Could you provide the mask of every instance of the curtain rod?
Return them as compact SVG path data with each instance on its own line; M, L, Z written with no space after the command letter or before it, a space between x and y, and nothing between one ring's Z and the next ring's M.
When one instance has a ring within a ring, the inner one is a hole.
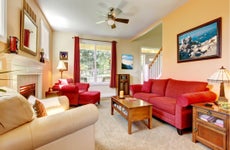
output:
M112 41L100 40L91 39L85 38L80 38L79 36L79 39L86 40L94 41L105 42L112 43ZM74 38L73 36L72 38Z

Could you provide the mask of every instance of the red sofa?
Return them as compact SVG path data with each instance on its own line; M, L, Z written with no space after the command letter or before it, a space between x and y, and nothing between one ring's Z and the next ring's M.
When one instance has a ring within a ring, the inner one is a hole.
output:
M152 104L152 115L163 120L168 123L176 127L179 135L183 135L182 134L183 129L192 127L192 109L191 104L203 102L212 102L216 100L216 94L207 88L208 82L190 81L186 81L171 79L150 79L142 84L136 84L130 85L131 95L136 98L141 99L148 102Z
M59 79L57 84L56 82L55 84L52 88L52 90L56 91L60 91L60 95L65 95L67 96L69 100L69 104L72 105L80 105L92 103L95 104L97 101L99 105L100 103L100 92L98 91L88 91L90 85L88 84L90 83L75 83L74 84L73 79L69 78L70 79Z

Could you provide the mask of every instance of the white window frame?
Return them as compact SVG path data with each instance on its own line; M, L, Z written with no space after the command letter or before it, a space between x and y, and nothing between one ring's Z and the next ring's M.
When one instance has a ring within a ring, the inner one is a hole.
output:
M41 21L41 40L40 38L41 44L41 49L43 49L44 53L44 58L47 60L49 60L49 56L50 42L50 34L48 29L46 25L42 19Z
M0 28L0 40L1 42L5 42L6 44L7 40L7 0L0 0L0 23L1 21Z
M82 43L89 44L93 44L95 46L94 51L94 60L96 61L96 53L97 49L96 51L96 45L112 45L111 43L109 44L107 43L109 42L104 42L89 40L82 40L81 39L80 44ZM92 85L109 85L110 82L88 82ZM97 74L97 70L94 70L94 76L92 77L94 77L94 81L98 79L96 79ZM110 50L111 56L112 58L112 54ZM96 62L95 63L95 68L94 69L96 68ZM81 47L80 45L80 49L81 51Z

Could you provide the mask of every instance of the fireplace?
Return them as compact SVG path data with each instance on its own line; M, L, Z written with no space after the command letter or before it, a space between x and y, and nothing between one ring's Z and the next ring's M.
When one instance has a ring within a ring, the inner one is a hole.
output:
M30 58L15 54L4 54L4 56L3 61L5 58L7 66L7 70L12 70L13 72L9 74L9 78L12 79L8 81L9 87L14 89L20 92L20 88L31 84L35 84L34 87L34 95L39 98L42 98L42 76L43 66L44 64L36 60Z

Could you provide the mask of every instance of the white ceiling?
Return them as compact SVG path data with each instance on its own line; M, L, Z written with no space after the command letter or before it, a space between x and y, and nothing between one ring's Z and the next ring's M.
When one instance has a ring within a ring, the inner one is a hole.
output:
M49 22L51 26L55 31L72 32L76 33L78 35L90 35L106 37L127 38L131 38L142 32L166 15L183 4L189 0L36 0L41 9ZM125 18L129 19L129 24L116 23L117 28L112 29L105 22L101 24L96 24L97 21L105 20L110 7L118 8L122 10L121 14L116 17L119 18Z

